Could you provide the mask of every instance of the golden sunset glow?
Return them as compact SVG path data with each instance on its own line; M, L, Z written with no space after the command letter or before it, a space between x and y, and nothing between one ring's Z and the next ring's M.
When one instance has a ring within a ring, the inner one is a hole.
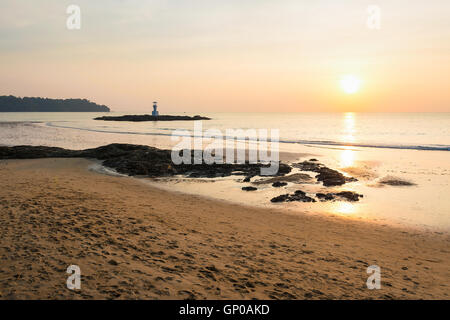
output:
M357 93L360 89L361 84L361 80L357 77L353 75L346 75L341 78L340 83L341 88L345 93L349 94L353 94Z
M196 2L143 1L134 6L112 1L107 5L94 1L80 0L76 3L82 8L83 23L80 30L66 30L66 6L49 0L41 1L38 13L31 2L4 0L0 14L0 25L8 35L0 46L0 85L4 93L19 96L44 96L56 98L83 97L110 106L113 111L142 112L151 107L151 101L157 100L166 112L194 111L199 112L345 112L376 112L449 111L450 95L448 88L449 52L450 34L445 24L436 21L448 21L448 11L442 9L449 1L437 0L441 4L434 6L418 1L406 11L403 2L381 0L376 3L390 14L383 15L381 27L375 30L367 27L367 8L356 1L338 5L336 1L262 1L250 0L244 4L238 0ZM409 26L420 26L420 32L412 33ZM256 12L257 18L249 19Z

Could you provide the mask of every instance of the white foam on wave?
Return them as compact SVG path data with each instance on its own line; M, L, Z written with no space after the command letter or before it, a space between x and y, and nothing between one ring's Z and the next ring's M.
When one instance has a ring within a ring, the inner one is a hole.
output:
M114 169L103 166L101 161L92 160L95 162L88 166L88 170L93 171L97 173L104 174L112 176L125 177L129 176L124 174L119 173L115 170Z

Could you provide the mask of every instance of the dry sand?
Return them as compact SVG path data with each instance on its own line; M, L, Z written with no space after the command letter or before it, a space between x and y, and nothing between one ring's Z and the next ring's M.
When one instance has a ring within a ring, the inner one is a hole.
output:
M0 161L1 184L0 193L0 299L66 299L119 298L136 299L230 299L325 299L428 299L449 298L450 274L449 235L394 228L342 218L286 214L281 211L246 207L184 194L172 193L147 186L136 179L103 175L86 170L91 161L80 159L39 159L29 160ZM368 290L366 286L366 266L375 264L381 267L382 286L380 290ZM72 291L66 288L67 267L73 264L79 265L82 273L81 290Z

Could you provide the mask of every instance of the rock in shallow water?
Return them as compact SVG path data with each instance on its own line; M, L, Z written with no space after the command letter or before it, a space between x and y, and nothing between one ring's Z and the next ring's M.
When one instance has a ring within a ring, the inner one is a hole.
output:
M319 174L316 176L317 180L318 181L322 181L324 186L337 186L345 184L347 182L352 182L357 181L357 179L350 177L346 177L341 173L335 170L324 167L319 170Z
M343 199L349 201L359 201L359 198L362 198L363 196L362 194L358 194L352 191L341 191L343 192L333 193L326 193L328 194L322 193L318 193L317 192L316 197L322 201L326 201L339 200L335 198Z
M292 166L298 168L303 171L310 171L318 173L316 176L317 181L322 182L324 186L337 186L342 185L348 182L353 182L358 180L352 177L347 177L343 175L343 174L336 170L331 169L319 163L315 162L307 161L295 164Z
M281 182L277 181L279 182L275 182L271 185L274 187L280 187L285 186L288 184L285 182Z
M401 186L414 186L415 184L415 183L399 178L388 176L387 176L378 181L380 185Z
M289 194L284 194L279 196L278 196L271 199L271 202L277 203L280 202L286 202L289 197Z
M337 196L348 200L349 201L359 201L359 198L362 198L363 196L362 194L358 194L354 192L350 191L344 191L334 194Z
M359 198L362 198L364 196L351 191L343 191L336 193L317 193L316 196L320 201L347 200L348 201L359 201ZM291 202L295 201L302 202L317 202L314 198L307 196L305 192L301 190L297 190L292 194L285 194L272 198L271 201L275 203L282 202Z
M275 197L271 199L271 202L295 202L293 201L302 202L316 202L316 200L308 196L306 196L306 193L300 190L296 190L294 194L286 194Z
M326 194L322 193L318 193L317 192L316 197L319 199L323 201L330 201L334 199L334 194L330 193Z

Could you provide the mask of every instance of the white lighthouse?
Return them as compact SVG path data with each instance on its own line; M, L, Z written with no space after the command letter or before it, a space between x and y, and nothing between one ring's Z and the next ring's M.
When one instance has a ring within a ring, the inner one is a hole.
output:
M159 114L159 112L157 110L157 103L155 100L153 103L153 107L152 116L158 116Z

